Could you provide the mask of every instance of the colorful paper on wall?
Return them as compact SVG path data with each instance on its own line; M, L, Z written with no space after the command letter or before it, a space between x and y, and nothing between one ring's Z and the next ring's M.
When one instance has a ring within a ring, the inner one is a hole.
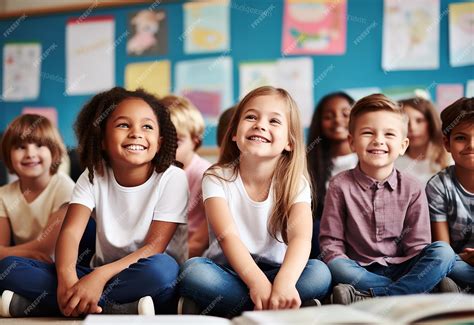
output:
M436 103L439 110L441 111L448 106L460 98L464 96L464 88L462 84L438 84L436 90Z
M191 2L183 4L184 14L184 22L183 33L178 39L184 43L184 51L186 54L228 51L230 47L230 39L229 35L230 27L230 12L228 0L205 2Z
M15 101L34 100L39 96L40 88L41 45L40 43L5 43L3 50L3 91L2 99L5 101Z
M474 97L474 80L468 80L467 83L466 88L465 97Z
M22 111L22 114L36 114L42 116L43 116L49 119L56 128L58 125L58 114L56 109L52 107L24 107Z
M470 65L474 64L474 3L470 2L471 3L454 3L449 5L449 41L450 63L451 66L456 67Z
M102 16L82 19L71 19L67 22L66 35L66 93L69 95L77 95L90 94L106 90L112 88L115 84L115 51L114 40L115 22L112 16Z
M160 97L170 94L170 61L166 60L161 61L146 62L127 64L125 71L125 88L129 90L135 90L138 88L142 88L147 91Z
M382 92L381 88L377 87L364 87L362 88L356 88L344 89L343 91L347 93L350 96L356 101L366 96L377 93L382 93Z
M157 11L149 10L142 10L140 11L129 15L128 24L128 31L131 31L127 43L127 54L133 56L165 55L167 52L168 43L167 36L168 32L167 27L167 20L165 11L161 10Z
M346 0L287 0L284 5L282 51L283 55L294 54L344 54L346 50L346 44L347 22L346 18L347 8Z
M382 68L387 71L394 70L418 70L439 69L439 13L440 7L439 0L422 0L412 1L384 0L383 34L382 55Z
M269 61L267 62L247 62L239 64L239 82L240 88L239 98L242 99L247 93L256 88L267 85L274 86L278 85L278 77L277 66L276 61Z
M201 112L209 123L215 124L221 112L233 105L233 97L232 58L222 56L211 59L203 59L178 62L175 68L175 73L176 79L174 92L190 99Z
M389 97L393 100L397 101L410 98L417 97L417 96L422 97L427 97L429 100L429 94L426 90L426 87L422 85L415 85L413 86L407 86L391 87L383 88L381 89L382 93Z

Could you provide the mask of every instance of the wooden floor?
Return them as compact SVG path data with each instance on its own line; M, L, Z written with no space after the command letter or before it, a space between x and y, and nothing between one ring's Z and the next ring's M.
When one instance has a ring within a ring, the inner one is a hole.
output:
M51 324L64 325L78 325L82 324L83 320L81 319L71 319L59 318L39 317L37 318L0 318L0 324L3 325L41 325Z

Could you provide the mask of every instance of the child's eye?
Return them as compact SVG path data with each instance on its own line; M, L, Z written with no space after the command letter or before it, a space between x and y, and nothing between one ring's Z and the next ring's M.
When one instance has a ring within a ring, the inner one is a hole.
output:
M128 126L128 124L126 123L121 123L116 126L119 128L127 128Z
M151 130L153 130L154 129L152 125L148 124L144 125L144 128Z
M374 133L370 131L365 131L361 133L363 134L361 135L371 135Z
M459 141L463 141L467 138L464 136L458 135L460 136L456 136L455 135L454 140Z
M278 124L281 125L281 121L277 119L272 119L271 118L270 123L274 124Z
M393 133L386 133L386 136L390 137L394 137L397 136Z
M248 115L247 116L246 114L245 119L250 120L255 120L256 118L256 116L251 114Z

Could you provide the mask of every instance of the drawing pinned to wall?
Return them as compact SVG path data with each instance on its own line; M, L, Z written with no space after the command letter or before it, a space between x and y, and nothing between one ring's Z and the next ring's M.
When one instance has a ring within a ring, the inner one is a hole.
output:
M276 86L278 82L277 68L276 61L268 61L266 62L245 62L239 64L239 98L241 99L249 92L254 89L258 87L267 85Z
M112 88L115 84L115 49L114 42L115 22L113 16L98 16L98 17L71 19L67 22L66 35L66 94L71 95L81 95L94 93Z
M138 88L142 88L147 91L160 97L164 96L170 93L170 60L161 60L163 61L144 62L128 64L125 69L125 88L129 90L135 90Z
M398 70L418 70L439 69L439 15L440 5L439 0L424 0L412 1L384 0L383 34L382 55L382 66L385 71Z
M175 68L175 87L174 92L191 100L202 113L208 123L215 124L220 113L227 108L233 105L233 94L232 59L229 57L220 57L218 58L193 60L178 62Z
M21 43L5 43L3 50L3 90L2 99L5 101L13 101L34 100L39 96L40 86L41 47L41 43Z
M465 97L474 97L474 80L468 80L466 86Z
M456 67L470 65L474 64L474 3L454 3L449 5L449 49L450 65Z
M220 0L222 1L204 2L191 2L183 4L184 16L184 22L183 33L178 39L184 43L184 51L186 54L201 53L224 51L228 51L230 47L230 38L229 34L230 26L230 12L228 0Z
M441 111L448 106L464 95L464 89L463 84L438 84L436 88L436 104L439 110Z
M347 25L346 21L347 5L346 0L286 0L284 6L283 27L282 52L284 55L293 54L344 54L346 50L346 37Z
M383 88L381 89L381 93L391 98L392 100L397 101L410 98L417 97L421 97L430 100L430 94L426 90L427 88L423 85L414 85L410 86L395 86Z
M22 110L22 114L36 114L48 118L54 126L58 127L58 115L57 110L53 107L24 107Z
M350 96L356 101L364 97L369 95L378 93L382 93L382 92L381 88L377 87L363 87L359 88L355 88L343 89L343 91L347 93Z
M166 55L168 46L167 41L167 22L166 15L164 11L141 10L141 11L129 15L128 24L129 38L127 44L127 55L135 56Z

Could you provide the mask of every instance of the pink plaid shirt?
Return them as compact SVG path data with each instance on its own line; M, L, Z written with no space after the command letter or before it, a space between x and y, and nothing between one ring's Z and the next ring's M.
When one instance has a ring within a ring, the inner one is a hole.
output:
M376 262L382 265L399 264L417 255L431 241L430 224L428 204L424 190L416 179L395 169L385 181L380 182L366 175L358 167L341 173L331 180L326 196L320 231L320 243L323 260L327 263L337 257L349 258L358 262L362 265L368 265Z

